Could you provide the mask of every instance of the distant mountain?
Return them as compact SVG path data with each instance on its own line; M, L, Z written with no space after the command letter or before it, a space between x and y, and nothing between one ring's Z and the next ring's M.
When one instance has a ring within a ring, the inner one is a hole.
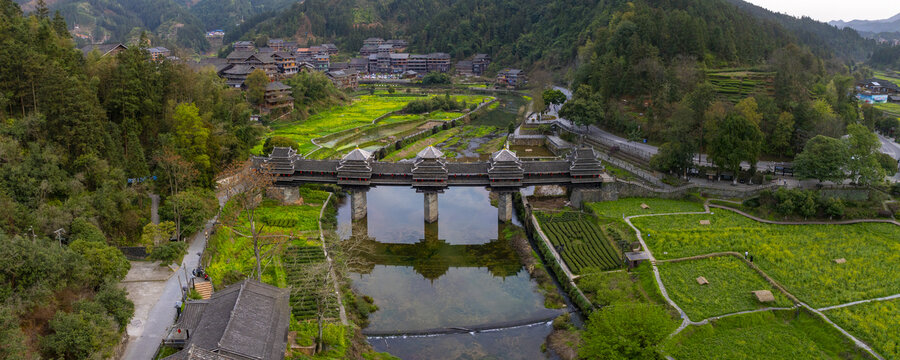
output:
M878 33L885 33L900 32L900 13L889 18L880 20L854 20L847 22L839 20L831 21L828 23L840 28L849 27L861 32L877 34Z
M875 46L874 41L864 39L854 28L843 28L814 20L808 17L796 17L771 11L741 0L725 0L758 18L776 22L789 32L802 44L806 45L818 56L826 58L833 57L863 61L869 58Z
M204 52L210 47L204 36L206 31L217 29L233 29L246 19L267 12L279 10L297 2L297 0L45 0L51 11L59 10L69 25L79 44L90 43L123 42L133 41L145 30L161 45L188 48ZM16 0L26 12L34 10L38 0Z

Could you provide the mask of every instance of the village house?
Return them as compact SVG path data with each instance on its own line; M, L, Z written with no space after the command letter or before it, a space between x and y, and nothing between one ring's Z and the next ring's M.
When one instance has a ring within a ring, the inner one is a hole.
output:
M281 51L284 50L284 46L285 44L284 40L280 39L269 39L267 42L267 46L273 50L275 52Z
M377 46L382 44L384 43L384 39L380 38L376 38L372 37L374 38L368 38L363 41L363 45L373 45Z
M183 311L163 341L168 346L183 349L164 360L215 359L278 360L284 359L287 345L290 316L290 291L253 280L243 280L214 293L208 300L191 300L186 303Z
M335 86L340 89L350 89L354 90L358 88L358 77L359 73L354 70L349 69L345 70L330 71L326 73L326 74Z
M873 78L861 81L856 84L857 93L857 97L860 101L868 104L879 103L885 103L889 101L889 97L895 95L900 95L900 88L896 85L888 81L880 79Z
M226 81L226 83L229 87L240 88L242 87L244 82L248 76L256 68L246 65L241 64L239 65L230 65L227 67L222 69L218 72L219 76L224 78Z
M349 62L349 68L357 71L360 73L368 73L368 58L352 58Z
M285 51L280 51L273 53L272 58L276 64L278 72L284 76L289 76L298 73L298 68L296 60L296 56L289 52Z
M331 43L327 43L321 45L322 50L329 55L337 55L339 51L338 47L335 44Z
M110 55L114 56L120 52L126 50L127 48L126 46L120 43L114 43L112 44L108 44L88 45L81 48L81 50L85 56L95 50L103 57Z
M424 74L428 72L427 62L428 56L426 55L414 54L409 56L407 66L407 70L414 71L420 74Z
M379 45L363 45L360 49L360 55L364 57L367 57L378 52Z
M284 84L278 81L274 81L269 83L266 87L265 92L265 101L262 107L263 112L269 112L275 109L284 108L293 109L293 98L291 95L291 87Z
M445 73L450 70L450 55L446 53L436 52L438 53L432 53L427 55L427 72L436 72Z
M390 59L390 63L391 73L396 74L403 73L406 69L408 61L409 55L408 53L389 53Z
M527 82L525 74L522 70L518 69L505 69L499 72L497 76L497 87L504 87L512 89L518 88L524 86Z
M235 51L253 51L256 49L255 48L254 44L250 41L238 41L232 44Z
M469 60L462 60L457 62L455 69L456 74L460 76L469 76L474 75L473 68L473 61Z
M397 39L386 40L385 44L391 45L393 49L393 52L401 53L406 51L408 46L408 44L405 40Z
M171 55L171 51L164 47L153 47L147 49L150 55L151 60L156 61L161 61L165 59Z
M491 63L491 59L489 55L485 54L477 54L473 57L472 64L472 73L479 76L483 75L487 69L488 65Z

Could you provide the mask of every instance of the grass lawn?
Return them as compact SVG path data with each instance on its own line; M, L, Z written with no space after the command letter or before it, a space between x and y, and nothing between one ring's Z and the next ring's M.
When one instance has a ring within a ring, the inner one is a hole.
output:
M658 267L663 281L670 296L687 314L691 320L696 321L719 315L768 307L789 307L794 304L783 294L774 288L759 275L742 261L731 256L724 256L712 258L668 263L659 263ZM775 302L763 304L758 302L751 292L755 290L770 290L776 298ZM695 280L700 276L705 277L710 283L702 286Z
M881 355L889 359L900 359L900 300L890 300L892 301L873 302L835 309L823 312L834 322L858 338L871 346Z
M596 306L603 306L620 303L642 302L664 306L668 306L656 284L654 275L649 263L646 262L628 272L623 271L586 274L576 280L577 285ZM678 317L674 309L670 309L674 319Z
M610 218L621 219L623 215L628 216L647 214L655 214L685 212L701 212L705 210L701 203L657 198L624 198L616 201L589 203L588 206L597 216ZM645 209L641 208L641 204L647 204L650 209Z
M703 326L690 326L677 335L667 340L662 346L663 352L679 360L696 359L789 359L795 360L816 359L864 359L868 358L864 352L856 348L849 340L818 317L803 310L785 310L753 313L724 318Z
M715 209L713 215L678 215L634 218L631 222L643 232L645 240L657 259L670 259L726 251L749 252L754 255L756 264L801 300L816 308L900 293L900 272L896 272L896 265L900 263L900 227L890 224L873 223L848 225L774 225L759 223L726 210ZM835 264L834 259L845 258L845 264ZM711 220L711 225L700 225L699 220Z

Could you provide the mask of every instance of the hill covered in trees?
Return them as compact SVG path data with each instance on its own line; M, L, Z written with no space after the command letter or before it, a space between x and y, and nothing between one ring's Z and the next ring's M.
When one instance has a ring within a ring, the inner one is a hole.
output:
M191 234L216 212L217 204L212 192L214 176L230 163L247 158L250 146L257 143L262 130L248 119L251 111L241 91L230 88L212 71L197 72L180 63L151 61L146 49L135 45L115 56L100 57L96 52L85 58L75 45L61 17L51 18L44 12L25 17L18 5L10 0L0 0L0 359L54 358L65 359L108 358L134 312L132 304L115 284L124 277L130 266L116 246L148 245L153 254L177 254L180 242L167 242L172 233L148 238L150 192L161 195L160 218L176 223L176 233ZM156 176L157 182L142 181Z
M652 9L660 18L646 34L662 41L675 37L683 42L670 42L662 51L689 46L690 54L712 65L756 64L765 61L775 48L791 43L810 48L820 57L836 57L859 60L867 57L873 45L859 37L853 30L841 30L823 23L776 14L740 1L710 0L643 1L599 0L586 2L570 0L548 2L535 0L515 1L489 1L465 0L448 2L431 0L306 0L272 16L259 17L248 22L227 36L226 40L251 39L263 35L316 42L335 41L341 49L356 50L367 37L403 38L409 41L411 52L446 51L456 58L463 58L478 52L490 53L498 64L531 66L557 70L570 64L576 59L579 47L586 45L593 33L615 21L615 14L627 13L632 9Z
M92 37L92 39L75 38L81 45L92 42L135 42L144 30L153 36L154 44L191 49L202 52L209 49L209 45L204 36L206 31L216 29L229 29L238 25L245 19L264 12L278 10L296 1L294 0L207 0L195 1L173 0L59 0L55 1L19 0L27 12L36 11L44 5L51 12L59 11L68 24L71 31L76 24L80 28L74 33Z

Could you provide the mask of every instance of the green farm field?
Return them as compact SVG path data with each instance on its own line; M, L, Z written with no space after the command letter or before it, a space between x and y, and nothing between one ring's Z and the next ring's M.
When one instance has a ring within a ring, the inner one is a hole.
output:
M900 359L900 309L900 299L886 301L865 303L826 311L823 313L837 324L874 348L881 355L889 359Z
M305 201L304 205L283 205L271 199L265 199L256 210L257 226L262 226L262 236L275 234L292 235L290 240L281 245L282 248L293 247L313 247L321 250L321 244L318 239L318 218L322 204L329 194L324 191L304 188L300 192ZM217 286L233 274L249 275L254 272L255 262L252 239L235 235L230 227L223 225L210 237L207 251L211 257L206 267L206 271ZM272 263L263 270L262 282L285 288L288 282L283 264L288 260L284 258L284 251L275 251L271 259ZM223 210L222 219L227 219L234 211L233 203L228 203ZM242 229L250 224L244 214L237 221Z
M562 258L574 274L579 274L614 269L623 266L623 255L607 237L603 230L598 226L595 217L572 212L556 213L546 213L540 212L536 214L543 230L552 244L558 249Z
M726 210L715 209L713 215L680 215L632 218L632 223L643 232L645 241L657 259L672 259L725 251L749 252L754 255L756 264L798 298L816 308L900 293L900 274L896 270L896 264L900 263L900 227L891 224L875 223L847 225L773 225L760 223ZM699 220L711 220L711 225L700 225ZM847 259L845 264L837 264L834 259Z
M656 198L623 198L616 201L589 203L588 206L597 216L615 219L622 219L623 215L628 216L647 214L679 213L684 212L701 212L705 210L702 203ZM647 204L650 209L643 209L640 204Z
M680 360L707 359L736 359L740 360L765 359L815 360L822 359L868 359L869 357L835 329L827 325L824 321L804 310L780 310L745 314L719 319L705 325L688 327L662 344L662 351Z
M691 320L696 321L720 315L768 307L790 307L794 304L783 294L773 287L741 260L731 256L721 256L710 258L677 262L658 263L658 266L662 280L670 296L687 314ZM775 297L776 302L760 304L751 292L756 290L770 290ZM709 283L701 286L696 279L701 276L705 277Z
M297 141L300 146L298 153L305 154L317 148L310 140L338 132L370 124L378 117L388 113L402 109L410 101L425 98L421 96L398 94L377 93L373 95L361 95L353 99L352 104L336 106L311 116L305 121L277 123L271 125L272 130L267 136L283 136ZM472 103L491 98L487 96L465 95L453 95L454 100ZM413 117L398 116L386 123L408 120ZM259 154L262 148L262 142L252 149L252 153ZM446 112L436 115L442 117L450 116Z

